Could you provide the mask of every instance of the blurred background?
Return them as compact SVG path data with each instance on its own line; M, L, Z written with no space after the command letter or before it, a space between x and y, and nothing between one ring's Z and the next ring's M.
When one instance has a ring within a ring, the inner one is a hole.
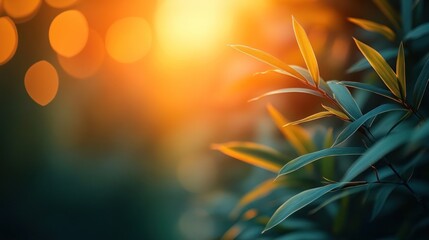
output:
M351 36L356 34L347 17L364 17L376 12L371 1L295 0L52 0L0 0L0 239L217 239L232 225L228 214L245 191L251 188L268 174L209 149L211 144L237 140L258 142L276 146L272 139L281 138L264 107L269 101L291 119L305 116L320 108L311 97L294 94L269 98L248 104L248 99L275 88L300 85L294 81L274 74L253 75L271 68L230 48L227 44L243 44L266 51L290 64L305 66L293 34L291 22L292 15L304 26L314 47L323 78L352 80L353 76L345 75L345 70L356 58ZM378 20L379 13L371 19Z

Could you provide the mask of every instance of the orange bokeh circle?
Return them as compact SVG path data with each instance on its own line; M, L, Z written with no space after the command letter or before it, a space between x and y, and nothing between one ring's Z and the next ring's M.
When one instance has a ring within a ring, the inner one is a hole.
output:
M35 16L40 7L42 3L42 0L3 0L3 8L7 15L14 19L14 20L18 22L22 22L30 20L31 18Z
M51 102L55 97L57 93L59 84L58 75L56 69L48 62L43 60L33 64L27 71L25 75L24 85L27 92L32 99L37 103L42 106L44 106Z
M2 65L9 61L14 55L17 49L18 43L18 35L16 27L14 23L10 18L5 16L6 17L0 17L0 51L0 65Z
M80 0L45 0L46 4L54 8L59 8L57 9L65 8L69 7L77 3Z
M89 33L89 29L87 19L80 11L76 10L68 10L56 16L52 22L49 29L49 39L51 46L57 54L61 55L65 57L71 57L75 56L81 52L85 46L87 42Z

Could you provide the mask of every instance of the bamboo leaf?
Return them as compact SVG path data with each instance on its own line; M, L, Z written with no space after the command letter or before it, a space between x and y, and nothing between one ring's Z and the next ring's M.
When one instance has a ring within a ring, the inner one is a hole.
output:
M262 95L249 100L249 102L258 100L264 97L278 94L293 93L302 93L309 94L323 98L323 95L318 92L317 91L305 88L287 88L283 89L280 89L272 91L269 92Z
M359 82L345 81L341 81L340 83L348 87L356 88L359 89L371 92L384 97L397 101L397 99L393 96L391 92L381 88L376 87L372 85Z
M424 95L426 89L428 84L429 78L429 59L428 59L422 69L415 83L415 85L413 91L413 105L417 111L419 109Z
M400 17L399 15L389 3L387 0L374 0L374 2L376 5L387 18L394 26L396 29L400 29L399 21Z
M287 64L275 57L261 50L242 45L229 45L233 48L260 61L265 63L273 67L284 71L290 75L302 81L304 81L301 75Z
M375 202L373 210L371 216L371 220L369 221L373 221L378 215L381 211L386 202L386 201L391 193L392 193L396 186L384 186L384 187L380 189L377 193L375 197Z
M397 97L400 98L400 94L397 77L396 77L395 73L389 65L384 59L376 50L354 38L355 41L359 49L379 76L392 93Z
M292 17L294 33L300 50L310 74L312 77L317 86L318 86L319 80L319 70L317 60L310 42L306 33L302 26L298 23L294 17Z
M331 112L327 111L322 111L324 112L319 112L311 115L307 117L296 121L290 122L284 125L284 127L286 127L291 125L295 125L311 121L327 117L332 116L334 115Z
M362 58L350 67L347 71L347 73L352 73L360 71L365 70L371 67L369 63L366 59L367 58ZM395 49L385 49L380 51L379 52L381 56L387 61L397 56L397 50Z
M277 151L269 147L262 145L254 143L248 142L228 142L230 143L218 144L213 144L212 148L221 152L229 156L237 159L247 163L267 170L276 173L280 170L285 161L286 157Z
M368 31L375 32L383 35L388 39L391 41L394 41L396 36L396 35L393 31L393 30L386 26L375 22L363 19L353 18L348 18L349 21L355 24Z
M374 164L383 157L408 141L411 133L411 131L404 131L397 133L393 133L379 140L351 165L344 176L341 182L349 182L351 181L360 174Z
M402 41L399 47L396 65L396 75L399 81L399 85L401 92L403 101L404 100L406 99L406 82L405 63L405 57L403 44Z
M352 155L360 155L365 152L366 149L357 147L337 147L333 148L329 148L303 155L290 161L282 167L277 177L291 173L317 160L327 157L337 156Z
M372 118L384 113L394 111L405 111L407 110L398 105L394 104L384 104L375 108L362 116L351 123L345 128L343 130L337 137L333 145L335 146L345 141L351 136L367 121L371 119Z
M320 187L307 190L300 193L294 196L289 199L278 208L272 216L268 223L263 231L263 233L274 227L286 219L294 213L331 191L341 186L343 183L338 183L327 185Z
M348 116L353 119L356 119L362 116L362 113L359 107L353 97L349 91L345 86L340 84L336 81L329 81L328 84L334 94L334 99L336 99L339 104Z
M328 106L326 106L322 104L322 107L326 110L339 118L348 121L346 120L350 120L350 119L347 115L342 112L332 108Z
M429 23L425 23L420 25L409 32L408 32L404 38L404 41L414 40L420 38L425 35L429 34Z
M282 133L285 137L299 154L304 154L313 151L315 147L311 140L310 136L307 131L303 128L299 126L294 126L282 127L289 122L281 113L270 104L268 103L267 108L273 120L278 128Z

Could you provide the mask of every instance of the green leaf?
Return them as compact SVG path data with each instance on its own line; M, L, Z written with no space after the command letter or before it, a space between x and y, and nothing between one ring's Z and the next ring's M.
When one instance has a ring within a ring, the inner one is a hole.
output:
M355 147L337 147L333 148L329 148L318 151L301 156L290 161L282 167L277 177L291 173L317 160L327 157L337 156L352 155L362 155L366 150L365 148Z
M300 231L296 231L289 233L288 233L283 236L281 236L274 239L278 240L323 240L327 240L332 239L332 236L329 235L325 232L319 230L311 229L312 230Z
M415 83L415 85L413 91L413 105L417 111L419 109L429 80L429 59L428 59L422 69Z
M343 178L340 182L349 182L351 181L360 174L374 164L383 157L405 143L406 143L410 136L411 131L402 131L402 132L390 134L379 140L360 157L350 166Z
M363 116L351 123L346 127L343 130L337 137L337 138L334 143L334 146L340 144L345 141L357 131L366 121L383 113L394 111L405 111L407 110L398 105L394 104L384 104L377 107L365 114Z
M249 102L258 100L264 97L278 94L293 93L302 93L309 94L323 98L323 95L316 91L311 89L303 88L287 88L283 89L280 89L272 91L269 92L262 95L249 100Z
M379 76L392 93L397 97L400 98L400 94L398 82L395 72L392 69L382 56L374 49L367 45L354 38L355 42L359 49Z
M413 1L411 0L401 0L401 9L402 21L403 33L405 34L409 32L412 28L412 20L413 16L412 9Z
M384 89L373 86L374 85L359 82L345 81L341 81L340 83L348 87L356 88L359 89L371 92L384 97L397 101L397 100L391 93L391 92Z
M339 193L329 198L318 206L310 211L309 214L313 214L317 212L323 208L331 203L336 201L347 196L354 195L352 194L358 193L366 189L367 189L368 186L366 185L358 185L360 186L352 187L348 188L343 190Z
M341 186L343 183L337 183L333 184L327 185L321 187L310 189L302 192L290 198L277 209L267 224L263 232L263 233L274 227L286 219L294 213L331 191Z
M400 29L399 21L400 17L398 13L395 10L389 3L388 0L375 0L373 1L376 5L387 18L394 26L396 29Z
M295 70L285 63L277 58L261 50L242 45L229 45L233 48L252 57L273 67L284 71L290 75L302 81L304 81L298 72L295 71Z
M406 99L406 82L405 63L405 57L403 44L402 41L399 47L396 65L396 75L399 81L399 85L401 92L403 101L404 100Z
M388 39L391 41L394 41L396 36L394 32L388 27L384 25L371 21L366 20L364 19L352 18L348 18L349 21L355 24L368 31L379 33L383 35Z
M289 127L287 126L295 125L311 121L327 117L334 116L331 112L327 111L322 111L324 112L319 112L311 115L305 118L291 122L288 123L283 126L285 127Z
M380 213L390 194L392 193L396 186L392 185L393 186L385 186L380 189L377 193L375 197L375 202L373 210L371 216L371 220L369 221L373 221L378 215Z
M332 90L334 94L334 97L343 109L348 115L351 119L356 119L362 116L362 113L359 107L353 97L349 91L345 86L340 84L336 81L329 81L328 84L329 86Z
M278 128L282 133L285 137L299 154L304 154L313 151L315 147L311 139L309 133L305 129L300 126L294 126L282 127L289 122L281 113L270 104L268 103L267 108L273 120Z
M267 170L276 173L280 170L285 161L286 157L277 151L269 147L262 145L254 143L248 142L228 142L230 143L218 144L214 144L212 147L213 149L218 150L227 155L247 163Z
M361 59L350 67L347 71L347 73L352 73L360 71L365 70L371 67L369 63L366 59L367 58L363 58ZM397 50L395 49L385 49L380 51L379 50L380 55L387 61L397 56Z
M292 17L294 33L300 50L310 74L312 77L317 86L318 86L319 80L319 70L317 60L310 42L306 33L302 26L298 23L294 17Z
M429 34L429 23L425 23L420 25L409 32L408 32L404 38L404 41L407 41L417 39L422 37L425 35Z

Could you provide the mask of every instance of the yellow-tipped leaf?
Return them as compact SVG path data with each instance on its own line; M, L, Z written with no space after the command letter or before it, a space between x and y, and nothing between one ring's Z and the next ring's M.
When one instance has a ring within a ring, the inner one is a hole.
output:
M310 42L306 33L302 26L296 21L294 17L292 17L294 33L300 50L306 64L307 68L316 84L317 87L319 83L319 70L317 60L314 52Z
M396 97L401 98L401 94L399 88L398 80L394 71L380 54L374 49L362 42L354 38L355 42L359 49L379 76L385 84L389 89Z
M279 59L261 50L250 47L243 45L229 45L233 48L260 61L265 63L277 69L283 70L285 72L284 74L290 75L302 81L305 81L301 75L295 70L285 63Z
M351 119L344 113L340 111L335 109L328 106L326 106L322 104L322 107L327 110L327 111L340 118L347 121Z
M286 158L282 154L275 150L269 147L262 145L250 142L228 142L230 143L218 144L214 144L211 148L218 150L227 155L247 163L267 170L276 173L279 171L284 164Z
M284 127L290 126L291 125L295 125L303 123L308 122L319 119L332 116L335 115L328 111L322 111L324 112L319 112L302 119L292 122L290 122L284 125Z
M267 108L272 118L276 125L285 137L299 154L305 154L311 152L315 150L315 146L312 142L308 132L303 128L299 126L292 126L282 127L289 122L277 109L268 103Z
M355 24L368 31L375 32L379 33L383 35L388 39L393 42L396 36L392 29L384 25L376 23L375 22L362 19L354 18L348 18L349 21Z
M401 91L402 95L402 99L404 99L405 101L406 95L406 81L405 62L405 57L403 44L402 41L399 47L396 65L396 75L399 81Z

